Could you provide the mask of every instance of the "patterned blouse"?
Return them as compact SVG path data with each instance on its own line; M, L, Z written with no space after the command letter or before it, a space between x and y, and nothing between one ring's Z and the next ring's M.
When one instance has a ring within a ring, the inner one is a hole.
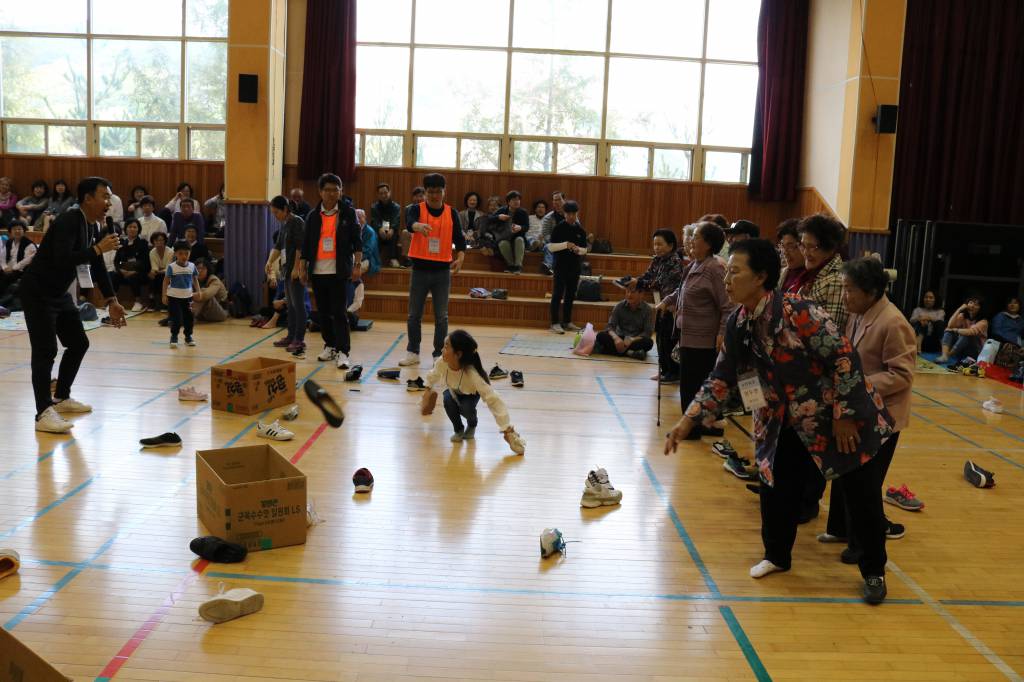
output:
M752 313L742 306L730 316L727 326L724 347L711 374L685 412L686 416L709 427L729 408L740 404L738 377L756 371L767 406L753 411L755 454L761 479L768 485L774 485L772 473L779 435L783 427L793 428L826 479L834 479L861 466L874 456L882 442L893 433L893 422L880 396L863 376L858 355L846 337L840 334L832 319L818 306L798 296L768 292ZM844 454L837 449L833 434L833 419L853 418L861 439L855 454Z
M667 298L680 287L683 263L679 252L674 251L668 254L654 257L646 272L637 279L637 289L641 291L658 291L662 298Z
M799 293L825 310L836 324L838 329L845 329L848 316L843 297L843 277L841 271L843 261L841 256L837 253L821 268L813 280L803 286Z

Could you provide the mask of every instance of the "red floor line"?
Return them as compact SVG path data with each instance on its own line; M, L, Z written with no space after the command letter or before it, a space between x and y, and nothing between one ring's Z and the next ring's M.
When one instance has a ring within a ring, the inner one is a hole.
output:
M154 613L144 622L106 665L96 679L108 680L113 678L133 654L156 628L160 624L172 607L181 597L191 584L197 580L210 562L206 560L200 560L193 567L193 572L181 580L174 590Z
M295 465L304 455L312 445L322 434L328 426L326 422L323 422L311 436L299 449L291 459L290 462Z

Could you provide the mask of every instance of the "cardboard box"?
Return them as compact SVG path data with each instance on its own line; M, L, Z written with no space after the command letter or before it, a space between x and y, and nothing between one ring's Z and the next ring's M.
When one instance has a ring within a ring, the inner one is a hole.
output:
M211 534L243 545L250 551L255 551L305 543L307 526L306 516L307 494L306 476L270 445L252 446L196 451L197 507L199 519Z
M294 362L271 358L260 357L217 365L211 369L211 403L212 409L248 415L259 413L269 408L287 405L295 402L296 371Z
M67 682L72 679L63 675L41 657L20 641L11 633L0 627L0 682Z

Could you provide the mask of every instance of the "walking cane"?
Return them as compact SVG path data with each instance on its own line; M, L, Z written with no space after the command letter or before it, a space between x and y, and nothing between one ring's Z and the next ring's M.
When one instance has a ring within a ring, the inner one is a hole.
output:
M659 372L659 376L656 382L657 389L657 426L660 427L660 416L661 394L661 383L660 370Z

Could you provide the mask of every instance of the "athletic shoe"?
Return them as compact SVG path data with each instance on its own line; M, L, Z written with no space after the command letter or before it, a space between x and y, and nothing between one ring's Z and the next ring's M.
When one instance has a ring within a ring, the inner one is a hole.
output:
M420 359L418 353L407 352L405 357L398 363L400 367L413 366L418 366L420 363Z
M501 368L497 364L489 371L489 378L492 380L507 378L509 376L508 372Z
M336 357L336 365L337 369L348 369L350 365L350 361L348 356L345 352L338 351Z
M514 387L524 387L524 380L523 373L518 370L512 370L510 374L511 380L511 385Z
M288 421L292 421L298 418L300 412L299 407L296 403L283 413L281 414L280 418Z
M177 340L171 340L169 343L169 349L176 349L178 348L178 344Z
M596 508L602 506L610 506L620 504L622 497L622 492L612 487L605 468L601 468L589 472L586 480L583 494L580 503L583 508Z
M197 345L196 344L195 340L191 337L187 337L186 336L185 341L186 346L190 347L194 347Z
M737 457L729 457L723 463L723 468L741 480L750 481L755 480L757 474L752 472L748 469L750 462L748 459Z
M817 534L817 541L820 543L830 544L839 543L848 543L848 538L841 536L833 535L828 532Z
M75 400L69 397L54 403L54 409L61 414L69 414L88 413L92 411L92 407L88 405Z
M343 423L345 416L341 406L321 387L314 380L308 380L304 383L303 388L307 396L313 404L319 408L326 422L333 428L339 428Z
M984 410L989 411L993 413L998 414L1003 412L1003 405L1001 401L994 397L990 397L990 399L983 402L982 406Z
M136 301L131 308L131 312L137 313L142 312L146 309L144 307L140 302Z
M713 452L723 458L735 458L739 457L738 453L735 450L728 439L723 439L712 444L712 448Z
M20 556L15 550L11 549L0 548L0 580L18 572L20 565Z
M273 342L272 346L278 348L288 348L292 346L293 342L290 338L283 338Z
M750 569L749 573L752 578L758 579L775 572L784 572L789 570L778 566L766 559L761 561Z
M627 350L626 353L627 356L633 359L642 360L646 359L647 351L636 349L634 350Z
M549 329L552 332L556 334L565 334L565 329L559 324L552 324Z
M915 497L905 484L898 489L894 487L889 487L886 492L884 497L884 501L905 510L912 511L919 511L924 508L925 504Z
M570 322L562 325L566 332L571 332L582 331L582 329L573 323Z
M317 360L324 362L335 360L337 356L337 351L333 348L325 346L322 352L317 356Z
M398 260L396 259L390 259L389 264L390 267L395 268L400 268L402 267Z
M290 351L291 356L297 360L303 360L306 358L306 354L305 345L297 347L294 351Z
M256 428L257 436L268 439L279 441L287 441L294 438L294 433L280 426L279 422L276 420L268 425L258 421Z
M551 269L546 263L542 263L540 267L540 274L551 277L553 274Z
M305 344L302 342L291 341L293 342L289 342L287 346L285 346L286 351L293 354L305 348Z
M618 287L624 289L626 288L628 283L631 281L632 277L627 275L613 281L613 284Z
M514 453L518 455L525 455L526 440L513 429L504 435L504 438ZM472 439L475 427L466 429L468 434L467 439Z
M363 369L362 365L355 365L349 370L345 373L344 381L349 382L359 381L361 377Z
M139 441L143 448L174 447L182 445L182 441L178 434L171 432L167 432L158 436L149 438L144 438Z
M382 380L395 381L399 380L401 374L401 370L395 369L382 369L377 371L377 378Z
M887 590L884 577L880 576L870 576L865 579L863 591L863 598L866 603L874 605L881 604L885 599L887 595Z
M414 379L407 380L407 391L412 392L418 392L425 391L426 387L422 377L418 377Z
M160 320L159 319L158 324L160 326L165 327L169 326L170 321L169 318L164 318Z
M216 563L238 563L244 561L247 555L247 549L242 545L230 542L215 536L206 536L193 539L190 543L190 550L205 560Z
M182 401L201 401L205 402L208 398L207 394L201 392L193 386L189 385L189 386L180 387L178 390L178 399Z
M199 614L203 619L213 623L220 623L257 612L262 609L264 602L264 595L247 588L236 588L223 593L223 586L222 591L216 596L201 604L199 608Z
M372 491L374 484L374 480L370 471L366 468L359 468L354 474L352 479L356 493L368 493Z
M964 466L964 478L973 485L978 488L990 488L995 485L994 474L980 467L969 459Z
M454 443L458 443L464 441L464 431L456 431L450 438L450 442Z
M46 409L43 413L36 418L35 427L36 431L52 433L67 433L73 426L72 422L66 420L52 407Z
M886 538L890 540L900 539L905 536L905 525L888 521L887 520L886 533Z
M463 440L475 440L475 432L476 426L467 426L463 433Z

